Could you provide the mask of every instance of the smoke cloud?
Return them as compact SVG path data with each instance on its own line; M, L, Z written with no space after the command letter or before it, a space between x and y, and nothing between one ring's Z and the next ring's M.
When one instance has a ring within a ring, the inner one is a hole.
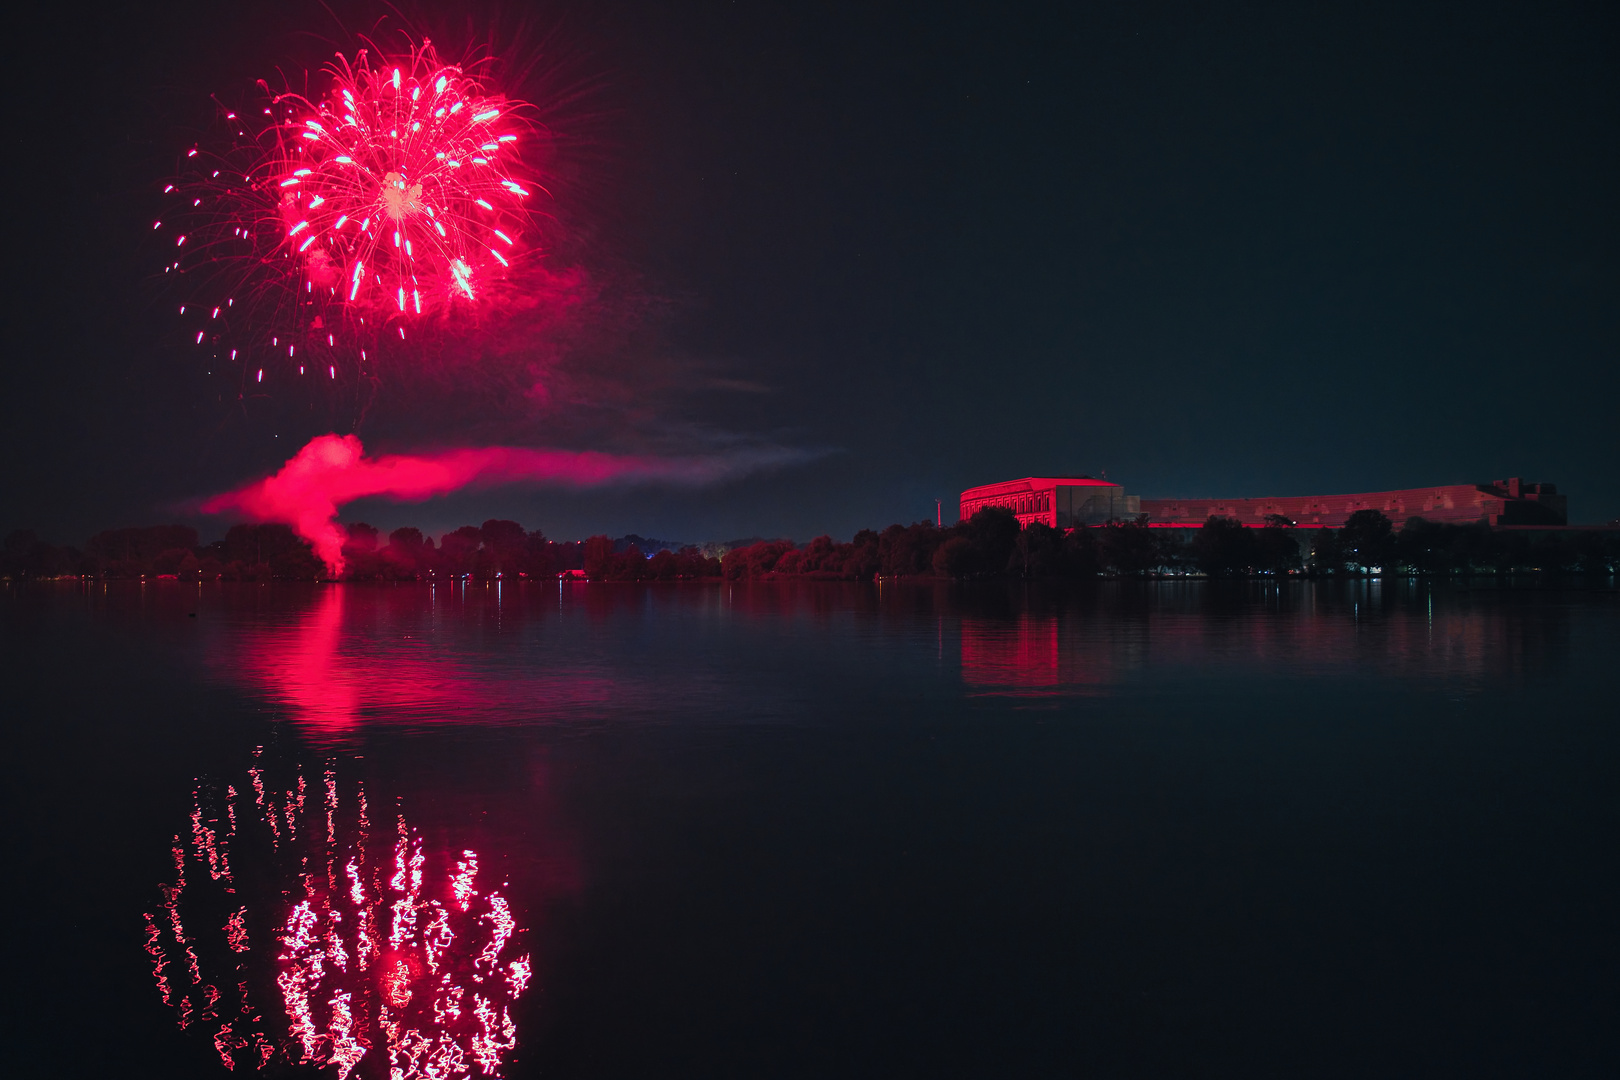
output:
M334 577L342 572L345 534L336 521L340 506L357 499L378 495L412 502L443 495L474 484L531 483L583 488L619 483L658 482L693 485L712 483L767 467L806 459L804 452L781 449L758 450L713 457L658 457L506 447L462 448L431 455L387 455L367 459L358 436L329 434L312 439L273 476L206 500L200 509L211 514L236 511L256 521L286 523L308 540Z

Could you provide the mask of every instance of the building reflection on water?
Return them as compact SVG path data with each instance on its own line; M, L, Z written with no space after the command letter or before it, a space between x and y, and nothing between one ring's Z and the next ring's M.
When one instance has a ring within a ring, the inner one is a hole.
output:
M1567 612L1538 606L1532 617L1504 617L1502 593L1494 590L1486 603L1472 604L1468 592L1373 581L1274 586L1218 583L1170 584L1095 590L1088 596L1054 603L1039 597L986 601L958 615L962 683L969 693L1048 699L1094 696L1130 682L1151 669L1153 679L1175 678L1178 672L1273 678L1371 674L1452 688L1514 677L1557 661L1568 631Z
M1025 612L1010 620L965 616L960 623L961 670L963 682L972 691L1035 697L1051 697L1080 694L1088 688L1102 688L1112 681L1114 658L1111 651L1070 647L1060 635L1059 619L1054 615Z
M364 783L343 779L336 761L317 771L279 766L256 751L253 767L233 783L198 785L187 831L173 837L171 879L160 887L161 902L145 915L145 946L158 992L180 1025L210 1042L225 1069L261 1069L273 1065L315 1065L339 1077L388 1077L392 1080L440 1080L477 1075L499 1078L518 1038L512 1009L534 978L532 958L503 881L485 853L469 848L435 851L400 811L370 804Z

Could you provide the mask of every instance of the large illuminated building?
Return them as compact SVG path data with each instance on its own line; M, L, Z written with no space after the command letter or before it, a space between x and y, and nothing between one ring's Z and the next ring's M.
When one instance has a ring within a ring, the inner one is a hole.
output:
M1250 526L1264 526L1277 517L1298 526L1339 527L1356 511L1374 509L1399 525L1416 516L1435 523L1505 526L1557 526L1567 524L1567 500L1551 483L1527 483L1517 478L1480 484L1465 484L1358 494L1230 499L1148 499L1126 494L1121 485L1086 477L1032 477L969 488L960 495L960 517L965 520L987 505L1011 508L1023 526L1037 521L1062 529L1146 516L1150 525L1199 527L1211 516L1232 518Z
M1099 525L1111 520L1133 518L1142 512L1139 498L1125 493L1121 485L1082 476L1078 477L1031 477L970 488L960 495L960 518L966 520L979 510L989 507L1002 507L1014 511L1022 527L1037 522L1064 529L1087 525Z

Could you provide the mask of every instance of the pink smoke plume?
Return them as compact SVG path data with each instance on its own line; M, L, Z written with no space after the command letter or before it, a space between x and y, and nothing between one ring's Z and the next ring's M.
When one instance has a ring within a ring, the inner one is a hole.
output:
M576 487L596 486L614 482L661 481L692 484L712 482L754 466L795 456L779 452L745 461L739 458L663 458L506 447L462 448L428 456L392 455L366 459L359 437L330 434L314 438L271 477L205 500L201 508L206 513L238 511L255 520L286 523L309 541L334 577L342 573L344 532L335 521L341 505L370 495L415 501L449 493L474 483L538 482Z

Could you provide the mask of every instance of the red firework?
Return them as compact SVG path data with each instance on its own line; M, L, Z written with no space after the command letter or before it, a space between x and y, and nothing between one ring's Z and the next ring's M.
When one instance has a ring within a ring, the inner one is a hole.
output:
M314 100L293 92L270 96L259 131L252 135L236 112L223 113L237 143L222 155L190 151L191 172L165 189L182 203L169 218L178 231L168 272L202 275L215 296L180 308L199 320L187 333L219 355L227 350L252 381L263 383L266 371L337 377L355 364L362 374L379 343L405 339L408 325L471 312L522 254L534 219L528 200L543 187L521 167L524 103L505 98L476 73L441 62L429 42L400 56L372 56L365 50L327 66L331 90Z

